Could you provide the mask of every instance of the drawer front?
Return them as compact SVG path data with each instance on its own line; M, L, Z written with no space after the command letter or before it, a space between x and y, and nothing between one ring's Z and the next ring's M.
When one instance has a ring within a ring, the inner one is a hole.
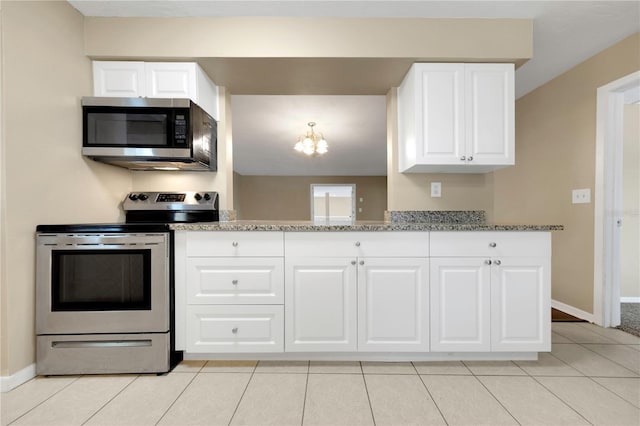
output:
M284 258L223 258L200 258L196 257L187 259L187 303L192 304L284 304Z
M216 306L192 305L187 307L187 352L194 353L241 353L254 352L258 353L271 352L284 352L284 314L282 305L246 306Z
M187 233L187 241L186 246L187 256L226 256L230 257L243 256L263 257L270 256L283 256L284 252L283 243L283 232L244 232L236 231L232 232L204 231L192 231Z
M528 256L544 257L551 256L550 232L430 232L430 249L431 257L455 257L484 256L493 258L497 257Z
M330 257L429 257L429 232L345 232L285 232L285 250L286 256L303 257L307 256Z

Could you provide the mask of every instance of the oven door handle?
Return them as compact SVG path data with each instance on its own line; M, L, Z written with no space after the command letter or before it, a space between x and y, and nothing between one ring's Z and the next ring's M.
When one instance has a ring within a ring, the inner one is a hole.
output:
M148 339L142 340L109 340L97 341L93 340L89 341L51 341L51 348L94 348L117 347L147 347L152 346L152 340Z

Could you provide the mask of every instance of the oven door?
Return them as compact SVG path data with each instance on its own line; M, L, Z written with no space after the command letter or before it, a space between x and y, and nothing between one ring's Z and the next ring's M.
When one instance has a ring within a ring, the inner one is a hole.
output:
M150 332L165 332L169 330L170 307L169 233L152 234L42 234L37 236L36 301L36 334L60 334Z

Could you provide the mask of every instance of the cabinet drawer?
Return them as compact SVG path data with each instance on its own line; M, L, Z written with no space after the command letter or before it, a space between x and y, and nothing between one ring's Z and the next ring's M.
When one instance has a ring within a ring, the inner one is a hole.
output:
M235 258L231 257L207 258L196 257L187 259L187 303L192 304L282 304L284 300L284 258Z
M243 256L267 257L270 256L283 256L284 252L283 243L283 232L242 232L194 231L187 234L186 252L187 256L226 256L230 257Z
M546 257L551 255L550 232L430 232L430 249L431 257L446 257L479 256L496 257L527 256Z
M282 305L249 306L215 306L189 305L187 309L187 352L200 353L283 352L284 348L284 317Z
M285 236L285 248L286 256L294 256L301 257L310 256L333 257L429 257L429 232L302 232L298 233L288 232Z

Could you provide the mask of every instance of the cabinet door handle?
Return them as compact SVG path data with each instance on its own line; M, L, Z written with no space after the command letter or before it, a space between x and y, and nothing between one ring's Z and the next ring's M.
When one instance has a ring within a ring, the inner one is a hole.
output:
M239 280L236 279L232 280L232 284L235 285L239 284L238 283L238 281Z
M238 330L238 329L239 328L235 327L231 330L233 334L237 334Z
M460 159L461 161L465 161L466 159L466 157L465 156L461 156Z
M232 241L232 246L234 247L238 247L238 242L234 241L233 243Z
M355 246L358 247L360 247L361 244L358 240L356 243L355 241Z
M492 261L490 260L485 260L484 264L485 263L487 265L491 265L492 263Z
M473 161L473 156L469 156L468 159L468 161Z
M494 242L490 242L492 243L489 243L489 247L494 248L498 245Z
M362 265L364 265L365 261L364 263L364 260L360 260L359 264Z
M495 260L494 263L495 265L499 266L501 265L501 261L499 260Z

